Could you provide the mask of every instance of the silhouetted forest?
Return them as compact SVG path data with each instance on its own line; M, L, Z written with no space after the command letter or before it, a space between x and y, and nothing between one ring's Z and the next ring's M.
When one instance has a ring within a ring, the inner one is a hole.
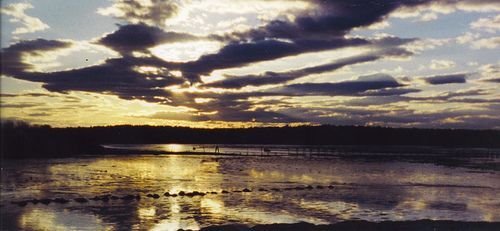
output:
M217 129L205 129L181 127L149 126L131 126L127 125L119 126L91 127L63 128L52 128L48 126L38 126L16 121L3 121L1 129L1 151L4 158L67 156L85 154L107 154L100 144L152 144L156 143L241 144L280 144L313 145L394 145L403 146L407 145L436 146L471 147L500 147L500 130L423 129L350 126L329 126L272 127Z

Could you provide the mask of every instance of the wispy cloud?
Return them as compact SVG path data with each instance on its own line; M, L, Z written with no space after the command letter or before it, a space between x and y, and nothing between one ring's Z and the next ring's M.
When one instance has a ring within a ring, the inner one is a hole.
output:
M453 83L466 83L466 80L467 74L451 74L447 75L439 75L427 77L423 78L425 82L426 82L433 85L452 84Z
M33 6L29 3L14 3L6 6L0 9L0 12L6 15L11 17L9 21L15 23L21 24L21 26L15 29L12 33L15 35L30 33L45 30L49 28L49 26L43 22L38 18L30 16L25 13L26 10L33 8Z
M154 25L162 27L166 24L166 20L167 20L177 14L178 9L178 5L176 1L170 0L114 0L112 5L108 7L98 9L98 13L103 15L112 16L125 21L136 24L139 23L144 23L150 25Z
M486 31L490 33L495 33L495 32L500 30L500 15L498 15L496 16L489 17L485 18L481 18L471 23L471 28L474 29L478 30L482 30Z
M431 63L429 67L434 70L449 69L455 67L455 62L450 60L439 60L434 59L430 61L432 62Z

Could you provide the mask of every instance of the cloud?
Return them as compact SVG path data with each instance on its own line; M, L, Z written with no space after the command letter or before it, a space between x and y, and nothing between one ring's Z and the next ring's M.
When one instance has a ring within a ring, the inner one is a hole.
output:
M461 44L465 44L470 43L475 40L479 38L480 38L480 34L468 32L466 32L466 33L462 35L457 37L456 39L457 43Z
M432 12L427 12L429 13L422 14L422 15L419 20L422 21L430 21L435 20L439 17L438 16L436 13Z
M386 15L399 7L407 5L411 6L420 4L423 1L392 1L388 3L373 1L354 0L350 1L321 1L310 1L317 6L314 10L303 15L299 15L292 20L273 20L266 25L259 28L250 30L244 33L236 33L235 36L242 38L248 38L254 40L259 40L268 38L306 39L330 38L344 35L354 28L361 27L365 27L382 21Z
M208 87L212 87L232 89L237 89L249 86L259 86L284 83L292 80L314 74L319 74L333 71L346 66L373 61L387 57L396 56L407 56L412 54L405 50L398 48L394 48L390 49L382 49L382 50L352 57L344 58L328 63L316 66L282 72L273 72L269 71L258 75L251 75L239 76L225 75L226 79L205 84L201 86ZM391 41L378 40L374 46L374 47L383 46L399 45L408 41L390 38Z
M308 52L339 48L349 46L357 46L369 43L365 40L357 38L349 39L338 37L307 39L307 36L301 37L295 36L293 40L287 41L276 39L255 40L248 42L231 42L221 49L218 53L201 56L198 60L178 65L184 76L192 82L198 82L200 75L208 75L212 70L243 66L253 62L268 60ZM101 38L98 42L126 55L136 51L147 51L146 49L163 43L196 38L191 35L172 32L165 32L159 28L140 24L122 26L116 31ZM351 16L343 16L339 18L329 14L325 11L325 18L305 17L295 20L295 26L303 27L314 33L323 33L316 30L315 26L332 26L331 30L341 30L341 34L348 30L357 25L368 25L372 23L371 19L357 18L358 22L350 21ZM113 9L118 9L126 16L133 19L146 17L155 18L156 14L151 12L153 5L176 5L168 1L162 3L155 1L116 1ZM365 12L367 7L359 7L355 5L340 3L327 4L328 8L335 7L349 12L358 10ZM367 11L371 16L378 19L382 16L377 13L383 13L397 6L376 5L378 12ZM133 10L129 7L135 7L136 13L127 14L128 10ZM275 21L270 23L271 27L280 23ZM335 19L348 20L342 22Z
M37 107L42 105L44 104L36 103L2 103L0 106L2 108L28 108Z
M496 83L500 83L500 78L490 78L488 79L483 79L483 81L487 82Z
M494 49L500 46L500 36L496 36L498 37L484 38L476 40L471 43L471 47L474 49Z
M450 60L438 60L434 59L432 60L431 61L430 68L434 70L450 69L451 68L455 67L456 63Z
M487 92L481 89L476 89L470 90L449 92L445 92L441 94L433 96L417 96L419 97L413 96L412 97L404 95L406 93L420 92L421 90L417 89L407 88L392 88L388 89L382 89L382 91L402 91L403 94L390 94L386 95L380 94L371 94L374 90L370 90L362 94L365 96L377 96L375 97L360 97L349 100L343 103L346 105L357 106L368 106L389 105L389 104L402 102L407 103L415 103L422 102L427 103L448 102L456 99L457 98L481 96L487 95ZM375 92L381 91L376 89Z
M405 48L411 52L413 52L419 54L423 52L423 51L435 49L435 48L446 45L451 40L447 39L417 39L412 42L405 45Z
M34 7L29 3L14 3L6 6L0 9L0 12L11 17L10 22L19 23L23 26L17 28L12 32L14 35L30 33L41 31L45 30L49 28L49 26L41 21L40 19L30 16L25 13L26 10Z
M312 74L317 74L332 71L348 65L372 61L379 59L381 57L374 55L364 55L342 59L326 64L295 70L284 72L266 72L262 74L256 75L236 76L226 75L224 80L213 82L202 85L206 87L231 88L240 88L248 86L258 86L283 83L302 77Z
M306 42L325 43L329 41L340 41L353 29L378 25L387 25L384 20L388 14L399 7L406 6L415 6L427 2L418 0L396 1L392 1L389 3L383 3L375 1L364 1L360 0L350 1L323 1L316 0L310 1L312 9L296 15L292 18L281 18L270 21L265 25L243 32L234 32L221 37L223 39L227 39L235 41L250 41L254 43L271 40L287 41L291 44L298 44ZM329 47L323 47L322 50L333 49ZM303 53L309 51L304 49Z
M32 113L28 114L28 116L35 117L42 117L49 116L52 114L44 112L39 112L41 113Z
M332 83L309 83L293 84L269 90L267 91L275 93L278 95L302 96L307 95L321 95L325 96L344 95L360 95L370 90L376 90L388 88L396 88L405 86L397 81L391 76L383 74L373 74L375 75L361 76L355 80Z
M366 96L396 96L405 95L410 93L414 93L421 92L421 90L420 89L410 88L398 87L400 88L388 88L380 89L368 90L359 95Z
M500 15L497 15L493 17L481 18L476 21L472 22L470 25L472 29L481 30L488 31L486 32L494 33L499 30L500 30Z
M277 104L286 107L287 103L281 100L262 101L262 100L252 101L261 97L293 97L316 96L367 96L374 97L403 95L413 92L418 92L418 89L414 89L402 88L406 85L401 84L392 77L384 74L377 74L368 76L361 76L354 80L331 83L311 83L295 84L263 90L256 92L228 92L224 93L208 92L201 92L187 93L180 95L173 95L171 104L177 104L197 108L198 112L191 113L198 116L188 118L201 120L248 121L273 123L302 122L309 121L313 118L303 117L275 108ZM195 98L208 98L210 100L202 104L196 104ZM178 114L174 115L167 113L162 115L162 118L178 118ZM327 110L327 108L321 107L316 110ZM293 104L292 107L300 106ZM200 112L204 112L201 114L196 114Z
M37 39L35 40L22 41L1 50L2 64L1 68L3 74L17 76L22 73L25 73L26 71L34 69L34 66L25 62L22 57L28 54L38 56L43 55L44 52L52 51L71 47L73 44L70 42L53 40Z
M77 100L79 99L73 96L56 94L52 93L33 92L26 92L28 93L14 94L0 94L0 97L47 97L58 98L62 97L67 99L68 100Z
M263 24L277 18L288 18L300 13L311 10L311 4L303 0L296 0L292 1L286 0L214 0L178 1L180 6L177 15L167 20L167 25L164 27L172 30L193 33L198 35L219 34L230 33L238 31L245 31L258 24Z
M331 40L303 40L294 42L290 42L277 40L263 40L246 43L231 43L222 48L218 53L201 56L198 60L186 63L182 65L182 69L183 75L192 81L197 82L200 75L209 75L213 70L244 66L250 63L255 62L275 59L287 56L296 55L301 53L325 50L351 46L356 46L368 44L368 41L361 39L333 39Z
M497 64L490 64L482 65L479 69L483 75L496 75L500 74L500 61L497 61Z
M156 97L168 97L169 93L163 89L164 87L181 84L185 81L169 73L168 69L162 69L160 65L155 73L142 73L136 70L137 65L152 65L161 63L162 62L154 58L146 59L122 58L120 59L109 59L103 64L77 69L65 71L46 73L43 74L39 73L34 76L25 75L23 78L31 81L40 82L44 82L43 87L48 90L57 92L78 91L96 92L116 95L124 99L142 99L148 101L161 101L154 98Z
M372 30L380 30L388 28L391 26L389 22L387 21L381 21L376 23L369 25L371 26L366 27L367 29Z
M111 6L104 8L99 8L97 12L100 14L107 16L111 16L135 24L142 23L155 26L164 27L167 20L175 16L179 8L177 1L169 0L115 0Z
M145 58L135 58L131 56L106 60L103 64L96 65L82 68L51 72L44 72L28 71L33 68L23 60L23 56L27 53L35 55L41 52L67 48L73 43L53 40L36 39L38 40L23 41L7 48L2 49L2 73L19 79L43 83L43 87L48 90L56 92L79 91L95 92L113 94L126 99L132 99L139 98L151 101L158 101L153 97L162 96L168 96L168 93L162 88L176 84L181 84L185 81L177 77L170 73L169 69L165 68L168 64L161 60L153 57ZM143 66L156 71L144 73L140 71Z
M494 83L499 83L500 81L500 63L496 63L498 64L487 64L480 67L479 68L479 72L481 77L480 81L482 81Z
M141 51L143 52L147 49L161 44L193 40L199 39L197 37L189 34L173 32L166 32L157 27L151 26L144 24L129 24L120 26L118 30L106 35L97 42L101 44L109 47L123 54L129 54L134 51Z
M467 74L450 74L448 75L439 75L428 77L423 78L424 81L429 84L436 85L448 84L457 83L466 83Z
M282 113L275 112L262 110L262 109L250 111L233 110L229 109L230 110L224 110L219 113L204 114L188 113L164 112L158 112L144 117L152 119L175 120L183 120L196 121L198 122L203 121L215 121L238 122L248 122L271 123L285 123L304 122L304 120L286 115Z
M497 37L483 37L478 33L474 33L468 32L456 38L456 40L458 44L469 44L472 49L494 49L500 45L500 37L496 36Z
M453 98L459 97L476 96L486 95L487 93L487 91L483 89L467 89L469 90L464 90L452 91L446 92L437 96L432 97L428 97L428 99L436 100L447 100Z
M420 1L420 4L414 5L405 5L399 8L391 14L392 17L401 18L418 18L418 21L425 21L436 20L440 14L446 15L457 11L474 12L496 12L500 11L500 6L496 0L437 0L427 1L423 0L425 1Z
M446 1L449 5L453 5L456 9L468 12L499 12L500 10L500 5L497 0L470 0L466 1L460 0L444 0L445 3Z

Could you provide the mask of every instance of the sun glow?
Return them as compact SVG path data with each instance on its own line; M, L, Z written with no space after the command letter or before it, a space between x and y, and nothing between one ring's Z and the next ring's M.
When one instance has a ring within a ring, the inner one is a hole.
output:
M219 42L213 41L194 41L192 42L182 42L165 44L154 47L150 49L153 55L166 61L181 62L194 61L203 55L217 52L221 48L223 44Z

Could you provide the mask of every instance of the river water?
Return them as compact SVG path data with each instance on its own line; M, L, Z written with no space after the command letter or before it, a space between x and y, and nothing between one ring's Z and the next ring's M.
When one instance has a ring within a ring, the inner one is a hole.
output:
M460 153L468 153L467 157L456 158L452 153L458 150L447 150L443 158L401 158L410 154L400 151L395 155L379 151L375 154L316 148L293 146L240 146L231 148L226 145L112 145L107 147L135 150L162 150L179 154L108 156L99 157L87 156L77 158L6 160L2 161L1 206L2 229L9 230L165 230L194 229L217 224L240 223L248 224L308 222L318 224L324 224L359 219L372 221L397 220L435 219L477 221L500 221L500 163L498 155L473 155L477 150L460 149ZM69 203L42 203L12 204L37 198L42 199L65 198ZM80 203L74 198L91 198L105 195L112 195L120 198L127 195L135 196L131 199L90 200ZM206 195L164 196L163 193L178 194L182 191L187 193L196 191ZM215 146L219 146L219 152L232 155L206 154L215 150ZM148 197L147 194L158 194L159 198ZM442 149L431 153L444 153Z

